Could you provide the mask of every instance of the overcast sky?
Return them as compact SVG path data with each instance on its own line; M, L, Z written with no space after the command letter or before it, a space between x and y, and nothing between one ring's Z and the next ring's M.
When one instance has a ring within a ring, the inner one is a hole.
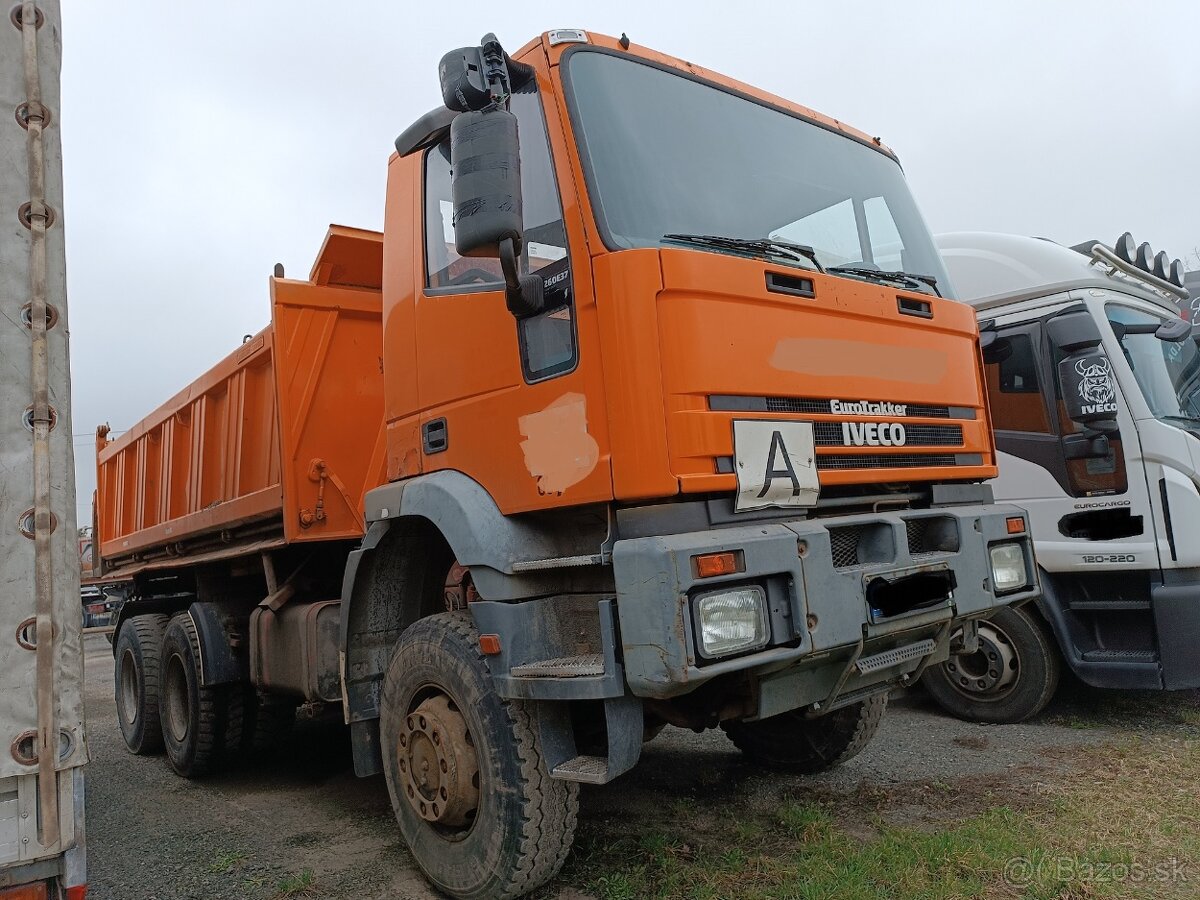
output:
M1122 230L1178 256L1200 245L1200 3L1014 2L993 3L627 2L332 2L328 0L165 2L62 0L64 41L62 114L76 447L81 524L89 521L94 477L93 429L102 421L125 430L269 321L267 276L277 261L292 275L306 275L329 222L381 229L386 161L397 133L439 102L435 65L442 54L493 30L510 50L551 27L578 27L630 38L789 98L880 136L898 152L915 195L933 230L993 230L1045 236L1065 243L1115 238Z

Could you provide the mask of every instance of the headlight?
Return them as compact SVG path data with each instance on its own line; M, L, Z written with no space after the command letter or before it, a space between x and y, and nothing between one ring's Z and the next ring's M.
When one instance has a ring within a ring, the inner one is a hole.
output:
M704 595L696 599L696 620L700 641L700 650L705 657L717 657L763 646L767 643L769 635L763 591L755 586Z
M1026 585L1028 580L1024 552L1020 543L1004 543L990 547L990 554L993 582L996 593L1004 593L1018 589Z

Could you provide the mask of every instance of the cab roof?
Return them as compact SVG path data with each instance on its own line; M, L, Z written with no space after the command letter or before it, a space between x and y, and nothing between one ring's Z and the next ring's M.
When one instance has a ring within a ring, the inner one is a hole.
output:
M1107 268L1095 264L1091 256L1046 239L1007 234L980 232L959 232L936 235L934 239L954 287L954 297L979 309L984 309L1080 288L1115 290L1144 299L1178 314L1178 306L1150 287L1120 272L1110 274Z

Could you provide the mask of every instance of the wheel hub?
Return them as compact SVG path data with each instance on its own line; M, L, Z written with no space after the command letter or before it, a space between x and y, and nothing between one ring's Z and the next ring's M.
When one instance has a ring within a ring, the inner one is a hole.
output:
M400 734L397 749L401 787L410 805L425 821L446 827L456 828L466 826L474 819L479 803L479 771L476 751L464 717L445 695L436 695L425 700L407 715Z
M1019 672L1019 662L1014 646L1006 634L992 623L981 623L979 627L979 648L975 653L955 655L947 662L946 667L952 683L960 690L972 694L999 694L1016 682Z

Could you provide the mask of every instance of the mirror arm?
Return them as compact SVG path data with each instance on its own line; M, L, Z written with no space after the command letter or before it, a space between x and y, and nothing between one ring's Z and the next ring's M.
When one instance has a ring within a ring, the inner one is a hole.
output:
M542 278L535 274L520 275L519 264L515 240L510 237L499 242L499 256L505 283L506 304L510 312L517 318L526 318L541 312L544 306L543 283Z

